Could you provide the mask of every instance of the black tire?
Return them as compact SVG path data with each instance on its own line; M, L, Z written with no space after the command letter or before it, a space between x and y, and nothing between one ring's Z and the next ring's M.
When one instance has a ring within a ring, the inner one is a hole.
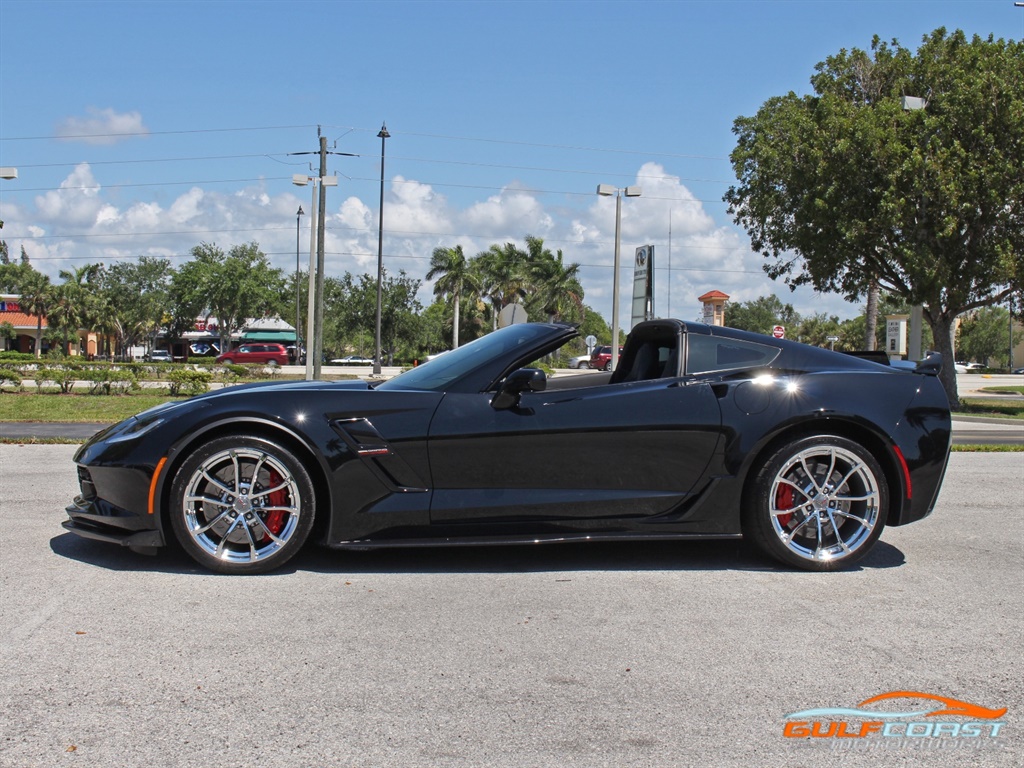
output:
M852 565L869 552L881 534L889 508L889 494L885 476L878 462L866 448L848 439L836 436L815 436L795 440L774 451L758 474L745 500L743 515L743 534L763 553L786 564L810 571L836 571Z
M278 364L276 360L272 360L268 361L267 366L273 368L278 366Z
M579 364L578 368L581 369L589 369L590 367L589 363L585 361Z
M606 362L602 370L606 372L611 371L611 367L612 365L610 360Z
M289 450L267 439L248 436L227 436L212 441L195 450L178 469L172 485L170 505L170 523L177 539L187 554L204 567L221 573L238 574L264 573L282 566L302 548L313 526L316 503L312 481L304 465Z

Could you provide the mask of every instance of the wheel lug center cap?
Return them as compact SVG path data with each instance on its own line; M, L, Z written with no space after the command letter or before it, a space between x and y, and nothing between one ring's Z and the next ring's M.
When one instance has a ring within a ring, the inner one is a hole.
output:
M243 495L235 499L235 500L232 506L235 511L240 514L244 514L252 510L252 506L251 501L247 496Z

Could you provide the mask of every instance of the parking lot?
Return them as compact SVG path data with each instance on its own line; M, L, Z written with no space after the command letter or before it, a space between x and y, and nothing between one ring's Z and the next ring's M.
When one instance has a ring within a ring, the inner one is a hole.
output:
M0 766L35 766L619 766L1020 765L1023 750L1022 631L1024 454L953 454L939 506L927 521L884 532L881 543L858 570L834 574L797 574L757 559L736 542L521 547L363 553L307 550L278 575L230 578L199 571L179 552L152 558L73 537L58 526L76 487L72 445L0 445L0 512L5 523L0 553L0 648L5 669L0 684ZM854 707L867 698L893 691L926 692L1006 711L996 737L786 738L786 714L822 707Z

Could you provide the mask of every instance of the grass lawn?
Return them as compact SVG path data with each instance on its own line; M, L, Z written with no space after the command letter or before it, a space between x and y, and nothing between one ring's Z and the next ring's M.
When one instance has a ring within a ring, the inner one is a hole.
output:
M85 394L35 393L15 393L5 392L0 395L0 421L67 422L82 422L115 423L164 402L183 399L179 397L173 398L165 394L142 393L110 396Z
M988 393L1003 394L1013 394L1024 395L1024 386L996 386L983 388L981 391Z
M961 409L955 413L977 416L985 416L1018 420L1024 420L1024 400L1006 400L961 398Z

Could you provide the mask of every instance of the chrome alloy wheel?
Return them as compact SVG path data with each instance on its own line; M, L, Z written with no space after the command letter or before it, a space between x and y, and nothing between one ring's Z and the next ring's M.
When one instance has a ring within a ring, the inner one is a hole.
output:
M254 563L271 557L287 544L299 526L302 499L296 479L281 460L265 451L247 447L221 450L208 457L192 471L182 497L185 529L192 540L203 552L219 560L234 563Z
M846 559L873 540L872 534L880 524L881 496L879 480L874 469L854 452L836 445L816 445L794 454L784 462L774 476L770 489L769 499L771 524L780 542L797 557L814 562L825 562Z

